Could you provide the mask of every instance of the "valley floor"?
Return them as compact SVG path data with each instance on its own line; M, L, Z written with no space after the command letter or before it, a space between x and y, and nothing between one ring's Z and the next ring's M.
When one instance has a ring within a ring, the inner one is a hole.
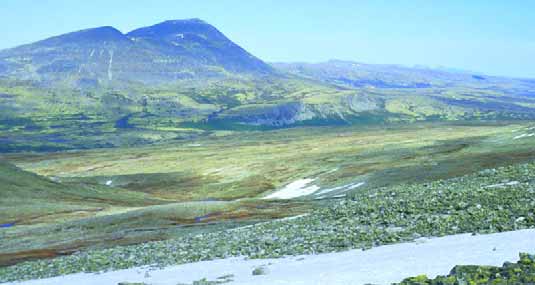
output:
M235 284L276 284L288 279L287 284L311 284L330 281L340 284L399 282L404 278L424 273L430 276L447 273L456 264L497 264L514 258L520 251L533 252L535 235L531 230L525 235L458 236L442 239L421 244L397 244L425 237L434 237L465 233L485 234L535 228L535 159L535 136L530 136L535 126L526 123L513 125L419 124L397 128L357 129L352 127L328 128L300 128L267 132L242 133L221 138L154 146L55 153L23 153L0 156L0 186L0 206L0 282L48 278L20 284L116 284L123 281L144 281L150 284L174 284L231 275ZM253 268L269 262L267 275L252 276ZM146 273L148 264L168 269ZM77 273L121 270L99 275ZM486 243L478 238L502 237ZM372 249L368 251L341 251L360 248ZM306 255L303 259L284 257ZM259 258L250 260L235 259L241 257ZM391 278L374 280L361 278Z
M431 277L441 274L446 274L456 265L500 265L505 261L517 261L519 252L533 252L535 248L535 229L513 231L483 235L462 234L428 239L420 239L414 242L381 246L367 250L351 250L342 252L288 257L277 259L253 259L231 258L185 264L158 269L152 269L148 267L140 267L97 274L80 273L45 279L35 280L7 284L28 285L62 285L117 284L121 282L142 282L155 285L191 283L205 278L209 280L233 280L226 284L345 284L388 284L400 281L409 276L424 274ZM251 274L255 268L264 268L266 274L258 275Z

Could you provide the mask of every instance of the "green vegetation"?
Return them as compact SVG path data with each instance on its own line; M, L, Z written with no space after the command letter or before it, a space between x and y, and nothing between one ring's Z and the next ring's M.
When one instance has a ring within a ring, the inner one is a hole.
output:
M534 160L533 137L514 138L530 132L530 124L459 124L427 123L381 127L314 127L252 132L240 132L164 145L50 153L28 153L4 155L4 159L21 168L3 163L0 181L6 187L0 188L1 222L16 224L0 231L0 264L15 264L22 261L68 254L81 250L110 248L119 245L139 244L148 241L174 239L193 234L205 233L307 213L351 193L406 183L428 182L475 172L481 169ZM290 201L265 200L260 199L294 181L305 178L316 179L312 182L323 190L335 189L324 194L303 196ZM339 187L364 182L360 187L347 191Z
M0 210L2 214L0 218L0 224L12 223L19 225L38 223L49 221L57 221L59 216L64 219L69 217L77 218L104 211L106 208L139 207L165 203L160 199L156 199L142 193L119 189L110 190L102 186L71 183L63 184L20 169L10 164L0 161Z
M213 135L216 130L256 130L305 125L360 125L423 121L500 120L535 120L534 82L527 80L451 72L419 67L412 68L396 65L377 65L338 61L314 64L298 63L267 64L242 49L209 24L197 19L164 22L124 34L112 27L102 27L69 33L0 52L0 108L1 152L50 151L144 145Z
M0 152L40 151L55 151L149 145L157 143L166 143L216 136L229 130L236 131L267 130L295 126L348 125L362 126L431 121L461 121L534 120L534 96L527 96L532 88L520 81L510 80L464 85L458 82L448 85L440 84L422 88L370 88L366 87L350 88L308 80L293 76L275 76L266 78L229 78L225 80L208 79L202 82L180 81L158 86L147 86L134 84L116 88L108 87L81 89L63 87L44 88L31 82L22 81L0 80Z
M520 260L516 263L505 262L502 267L486 266L478 266L474 265L466 266L457 266L452 269L449 275L445 276L441 276L431 279L424 275L408 278L398 284L403 285L452 285L471 284L475 285L484 284L535 284L535 256L525 253L520 253Z
M410 181L424 181L461 175L497 165L526 161L535 157L532 150L533 136L514 140L515 136L529 132L529 125L469 124L417 124L408 126L370 127L338 127L298 128L265 132L248 132L157 146L114 149L105 149L47 154L4 155L4 157L26 170L45 176L56 177L62 181L92 185L103 185L108 181L112 181L111 186L137 192L144 192L154 197L176 201L197 201L210 199L225 200L261 197L296 180L304 178L318 178L315 182L322 187L334 187L358 181L366 182L365 187L375 187Z
M265 64L226 38L218 30L199 19L164 22L124 34L111 27L83 30L0 52L0 274L0 282L122 268L149 264L159 266L239 255L256 258L335 251L407 241L423 236L440 236L465 232L486 233L534 227L535 119L534 81L387 65L371 65L338 61L315 64ZM290 200L264 199L272 193L304 182L312 190ZM230 275L214 281L202 279L192 284L223 284L232 279ZM263 274L262 267L251 273ZM484 268L485 275L495 269Z
M202 234L185 236L177 239L101 250L92 250L44 261L25 262L9 267L0 268L0 280L4 281L46 277L83 271L90 272L151 264L159 266L233 256L244 256L259 258L338 251L353 248L363 248L411 240L423 236L440 236L459 233L488 233L535 227L535 204L534 185L535 163L531 163L486 170L470 175L420 184L406 184L358 191L350 199L334 202L329 206L318 208L307 215L296 218L262 223L247 227Z
M74 214L59 213L54 217L47 216L48 220L41 219L39 224L28 226L16 226L1 230L0 235L2 242L0 246L0 265L14 264L22 261L68 254L84 249L107 248L119 245L137 244L149 241L171 239L187 235L211 232L247 225L252 223L301 214L310 210L310 205L296 202L279 202L249 201L244 200L237 202L187 202L134 208L121 207L101 208L97 215L89 212L84 215L73 216Z

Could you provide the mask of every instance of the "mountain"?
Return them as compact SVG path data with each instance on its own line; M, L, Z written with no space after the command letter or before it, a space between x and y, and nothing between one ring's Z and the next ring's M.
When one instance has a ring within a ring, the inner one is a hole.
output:
M103 27L73 32L0 52L0 152L43 151L139 145L193 138L222 130L257 130L306 125L362 125L444 120L535 120L535 81L419 67L369 64L336 60L319 63L275 63L268 65L235 44L214 27L198 19L168 21L123 33L112 27Z
M486 120L509 119L535 119L535 84L528 80L482 75L478 73L456 72L426 67L412 67L390 64L370 64L338 60L331 60L326 62L314 63L272 63L273 67L293 80L285 82L284 96L256 102L242 102L239 106L226 109L210 117L212 123L232 123L240 125L267 126L277 127L294 125L359 124L402 122L429 120Z
M167 82L180 79L195 78L222 78L234 75L245 76L272 74L272 68L234 43L214 27L199 19L166 21L149 27L140 28L125 34L112 27L102 27L78 31L46 39L38 42L9 49L0 52L0 76L10 78L36 81L46 85L59 85L81 87L93 87L101 85L118 85L131 82L150 84Z
M224 35L214 27L201 20L194 19L192 20L178 20L168 21L148 27L137 29L128 33L126 36L138 45L142 46L154 51L156 54L160 54L175 60L170 62L170 67L195 67L210 66L214 68L221 67L227 72L244 73L271 73L271 67L252 55L236 44L231 41Z
M335 60L330 60L326 62L314 63L272 63L273 66L282 71L331 84L354 88L365 87L403 89L404 88L421 88L455 86L465 85L488 86L514 82L521 85L521 80L501 77L480 75L480 73L471 73L467 71L462 71L449 68L434 68L423 66L418 66L410 67L401 65L389 64L369 64L351 61Z

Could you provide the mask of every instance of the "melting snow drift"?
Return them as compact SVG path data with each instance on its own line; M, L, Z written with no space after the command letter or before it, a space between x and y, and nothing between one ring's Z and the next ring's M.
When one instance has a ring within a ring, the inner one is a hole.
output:
M345 185L332 188L324 189L316 193L315 195L322 195L327 194L331 192L336 191L346 192L353 189L357 188L365 184L365 182L356 182L358 183L353 183Z
M535 136L535 133L525 133L527 134L523 134L516 136L513 138L514 140L519 139L526 137L530 137Z
M299 179L287 185L283 188L263 198L264 199L289 199L309 195L315 192L321 188L316 185L307 186L311 183L316 179Z
M517 262L519 252L533 252L535 248L535 229L483 235L464 234L428 239L421 239L417 242L396 244L377 247L364 251L360 250L272 259L255 259L231 258L185 264L152 270L147 267L141 267L98 274L81 273L45 279L8 284L33 285L62 285L117 284L121 282L143 282L156 285L174 285L178 283L191 283L199 279L215 280L221 276L232 275L233 282L225 284L255 284L259 285L286 284L302 284L357 285L369 283L374 284L389 284L400 281L407 277L423 274L433 277L446 274L456 265L501 265L506 261ZM261 265L267 269L267 275L252 275L252 271Z
M323 195L330 194L331 192L335 192L339 194L332 197L341 197L346 195L339 195L341 194L359 187L365 184L365 182L357 182L331 188L323 189L319 191L321 188L315 184L309 185L317 179L307 179L303 179L297 180L287 185L283 188L263 198L264 199L290 199L302 196L305 196L313 194L318 195ZM324 196L320 196L315 199L321 199L325 198Z

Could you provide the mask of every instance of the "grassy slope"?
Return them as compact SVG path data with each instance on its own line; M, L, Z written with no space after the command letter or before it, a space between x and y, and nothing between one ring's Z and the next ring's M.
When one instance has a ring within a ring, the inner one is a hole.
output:
M6 181L6 185L18 185L19 181L30 181L23 189L28 195L18 200L5 200L5 211L11 218L38 210L39 216L26 222L31 226L17 226L2 230L2 242L0 246L0 263L7 264L23 260L69 253L82 249L108 247L181 237L190 233L205 232L309 212L311 208L331 203L330 197L339 194L337 190L322 196L324 200L316 200L317 195L294 201L270 201L257 199L295 180L303 178L318 178L314 182L323 189L362 181L367 182L357 192L409 182L423 182L470 173L486 168L534 159L533 146L534 137L513 138L530 132L529 125L464 124L417 124L410 126L392 126L388 128L299 128L266 132L242 132L220 137L159 146L41 154L20 154L3 156L24 169L59 180L62 185L17 169L26 176L37 177L38 182L24 178ZM31 186L39 183L61 187L65 185L78 186L77 195L85 208L104 209L99 212L63 212L75 203L63 193L57 199L50 190L42 199L35 196ZM134 199L120 195L134 193L144 198L143 202L154 200L168 205L144 206L126 202ZM43 206L57 200L63 201L50 210ZM100 195L101 200L87 200L88 194ZM41 216L53 210L61 212L55 215ZM6 172L8 177L18 177L12 173ZM111 180L112 187L104 185Z
M219 130L240 130L274 128L269 123L303 125L361 124L392 122L408 122L428 120L519 119L533 119L535 98L529 95L529 88L515 81L497 82L490 84L440 84L424 88L378 88L360 87L351 89L292 76L261 78L230 78L224 81L186 82L171 83L157 87L149 87L133 84L118 90L109 88L78 90L64 88L48 89L33 85L29 82L0 81L0 143L0 152L49 151L124 146L136 146L212 135Z
M175 203L171 200L164 200L149 194L95 184L76 182L55 181L20 169L11 164L0 161L0 209L2 213L0 224L13 225L0 230L0 265L12 264L24 260L49 257L71 253L82 248L108 247L116 245L138 243L153 240L160 240L183 235L192 232L204 232L251 222L284 217L290 215L296 215L309 210L310 206L301 203L283 202L258 202L245 200L238 202L193 202ZM216 221L221 224L212 225Z
M0 161L0 220L0 225L4 225L5 229L0 229L0 264L10 264L31 258L40 258L54 256L58 253L54 249L56 244L61 244L60 234L68 230L60 227L48 230L46 234L50 235L50 239L37 241L38 246L27 244L32 237L40 236L33 229L42 225L82 220L90 217L110 215L117 212L170 202L164 200L153 198L143 193L96 185L89 185L78 183L61 183L20 169L4 161ZM70 248L77 248L72 244L88 244L84 237L79 236L74 239L66 239L62 241L70 244ZM11 242L16 241L17 247ZM49 245L43 248L42 244ZM94 229L99 229L97 224ZM92 238L88 236L88 241Z
M488 233L535 227L534 201L535 162L494 169L490 169L466 176L420 184L409 184L359 191L350 199L340 201L314 211L309 215L293 219L264 223L249 227L183 237L179 239L104 250L94 250L52 260L23 263L12 267L0 268L0 281L45 277L83 271L91 272L106 269L116 269L148 264L164 265L240 255L256 258L338 251L350 248L367 248L379 245L412 240L422 236L440 236L459 233Z
M138 207L165 202L157 199L152 199L145 194L126 190L107 187L78 184L63 184L20 169L10 164L0 161L0 209L2 213L0 220L0 224L8 223L23 224L28 224L44 222L48 220L66 219L72 215L74 219L78 216L89 216L97 212L105 211L112 207Z
M108 248L120 245L137 244L149 241L170 239L197 233L203 233L230 228L247 224L301 214L310 211L310 205L293 202L270 202L248 201L243 200L238 202L188 202L132 208L109 210L102 214L61 221L4 229L0 233L2 240L0 244L0 266L18 263L22 261L68 254L81 250L100 248Z
M99 186L109 180L113 180L113 186L129 190L145 192L155 197L183 201L214 199L223 200L260 197L293 181L303 178L317 178L315 183L324 188L338 186L357 181L365 181L368 187L382 186L409 181L422 181L459 175L502 164L525 161L534 157L532 146L534 137L512 139L517 135L530 132L527 125L416 124L409 126L394 126L383 128L328 127L314 128L302 128L265 132L242 132L224 136L159 146L134 148L93 150L89 151L48 154L15 155L5 156L23 168L43 175L60 177L63 181L80 182Z

